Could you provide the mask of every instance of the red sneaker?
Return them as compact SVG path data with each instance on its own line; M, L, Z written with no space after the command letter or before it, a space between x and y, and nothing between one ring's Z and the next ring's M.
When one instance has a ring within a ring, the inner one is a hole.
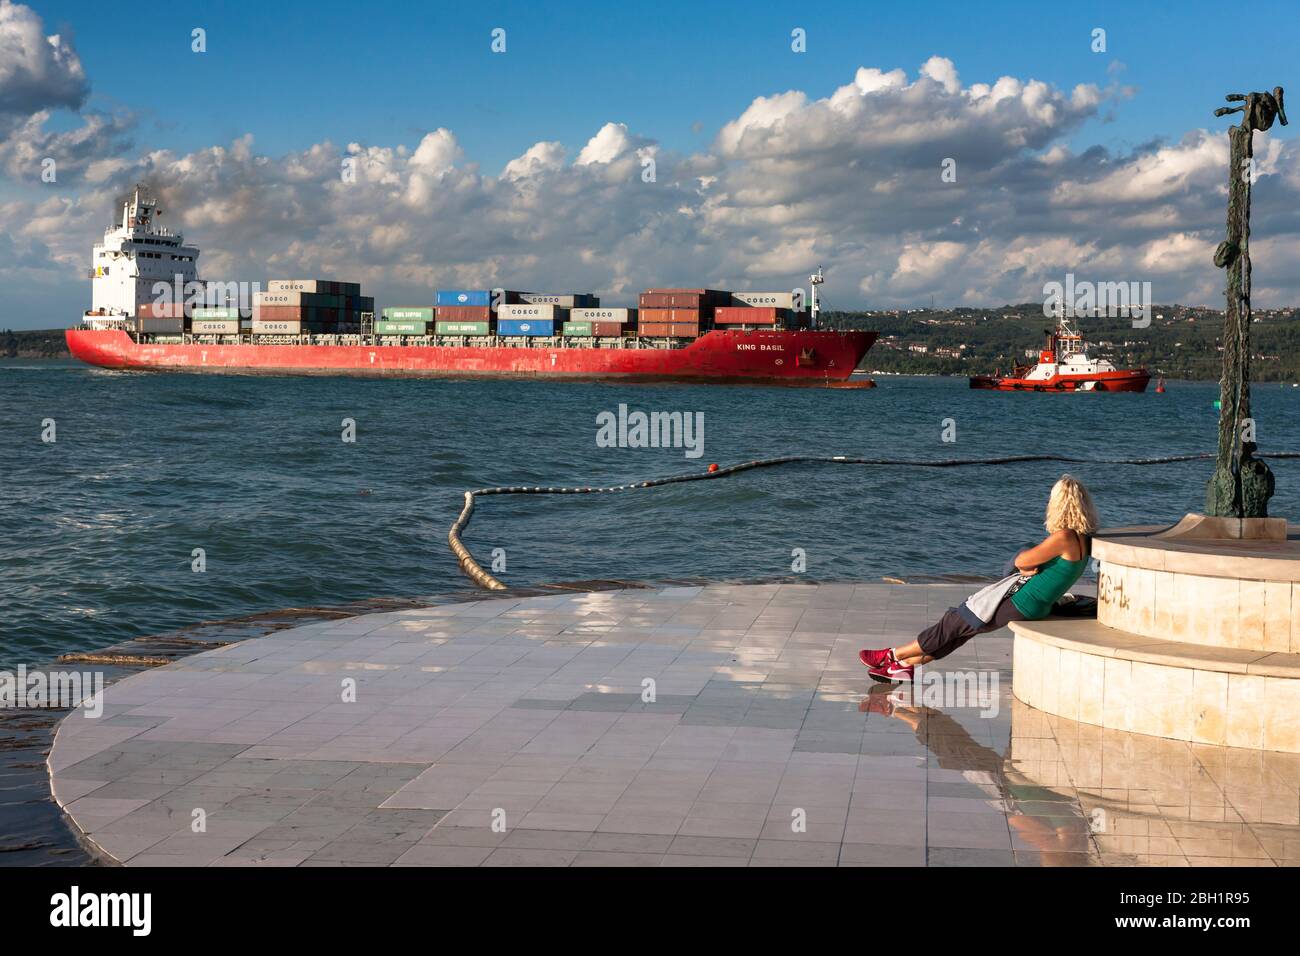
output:
M870 692L860 701L859 708L860 712L871 714L877 714L888 717L893 715L895 706L891 692L881 690L884 692Z
M886 649L876 650L865 649L860 652L859 657L861 662L869 668L878 667L882 667L894 660L891 647Z
M910 665L904 665L896 661L891 661L879 667L869 667L868 672L871 677L878 682L905 681L909 682L913 680L914 668Z

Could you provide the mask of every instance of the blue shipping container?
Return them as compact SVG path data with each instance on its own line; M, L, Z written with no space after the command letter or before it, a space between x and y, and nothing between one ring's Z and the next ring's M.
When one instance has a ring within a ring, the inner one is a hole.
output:
M491 289L445 289L436 294L432 303L436 306L512 306L519 303L520 294L507 289L500 290L500 300L495 304L491 298Z
M502 336L553 336L557 334L555 322L550 320L534 320L500 319L497 323L497 335Z
M490 290L448 290L436 292L435 304L439 306L490 306L492 302Z

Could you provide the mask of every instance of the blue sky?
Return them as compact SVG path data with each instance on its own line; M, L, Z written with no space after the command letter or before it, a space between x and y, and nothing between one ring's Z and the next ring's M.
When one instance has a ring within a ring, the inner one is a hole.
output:
M139 180L158 190L175 224L202 248L202 277L222 281L318 275L359 280L384 304L427 302L433 288L502 287L594 291L621 305L652 284L786 290L823 264L833 306L988 305L1031 301L1066 274L1101 281L1151 281L1157 302L1219 304L1223 279L1208 264L1223 231L1227 119L1212 116L1226 93L1296 86L1300 4L1260 2L1228 11L1210 3L849 2L591 3L209 3L105 6L102 0L0 1L0 327L51 327L86 306L89 248L112 214L113 198ZM1300 303L1300 123L1256 136L1255 304ZM58 159L58 182L41 180L42 157ZM191 52L191 30L206 30L206 53ZM806 30L807 53L791 51L793 29ZM506 30L506 53L491 52L493 29ZM360 172L345 189L339 171L354 160ZM949 157L961 172L953 183L938 176ZM1105 30L1105 52L1093 52L1093 30ZM642 178L652 156L658 178Z
M52 31L69 27L94 88L91 106L123 105L146 115L136 138L141 148L195 149L252 132L259 150L274 155L318 142L415 143L426 130L443 126L453 130L467 153L491 173L539 139L557 139L577 149L604 123L614 119L678 152L705 148L720 125L741 112L756 96L796 89L824 97L862 65L912 70L933 54L952 59L965 82L992 82L1005 73L1059 85L1117 82L1137 88L1135 99L1111 124L1093 120L1073 135L1072 145L1133 145L1220 123L1210 115L1227 90L1284 83L1296 63L1300 4L1253 2L1234 14L1213 3L788 3L759 1L704 4L666 0L652 4L504 2L494 3L255 3L153 4L138 18L108 10L102 1L34 3ZM207 29L208 53L190 53L188 31L197 26ZM805 28L809 52L798 56L790 51L790 30ZM507 54L489 52L490 30L507 30ZM1105 55L1089 50L1095 27L1107 30ZM1246 10L1257 38L1246 44Z

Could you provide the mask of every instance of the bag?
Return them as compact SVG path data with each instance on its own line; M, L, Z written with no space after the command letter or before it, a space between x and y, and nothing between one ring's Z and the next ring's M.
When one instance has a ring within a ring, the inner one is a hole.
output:
M983 625L992 620L1000 604L1023 585L1027 579L1017 572L987 586L969 597L962 605L960 611L969 620L973 617Z

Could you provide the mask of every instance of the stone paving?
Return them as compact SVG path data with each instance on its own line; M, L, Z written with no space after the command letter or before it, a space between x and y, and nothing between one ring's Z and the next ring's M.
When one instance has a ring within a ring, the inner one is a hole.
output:
M488 865L890 865L1294 864L1300 862L1300 757L1195 745L1099 729L1034 712L1010 698L1010 632L979 637L932 669L921 700L868 680L857 650L904 642L970 590L970 585L774 584L663 588L497 599L309 624L204 653L121 681L107 689L101 719L72 714L61 725L49 759L54 797L104 856L131 865ZM948 675L998 683L990 696L964 695Z

